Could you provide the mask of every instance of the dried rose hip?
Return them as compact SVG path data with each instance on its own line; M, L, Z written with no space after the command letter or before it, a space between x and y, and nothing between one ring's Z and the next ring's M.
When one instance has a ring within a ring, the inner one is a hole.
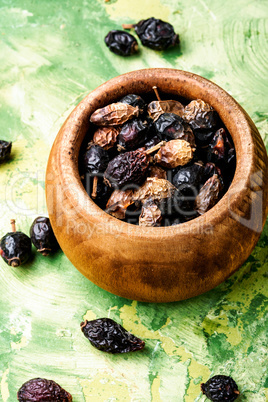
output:
M131 352L143 349L146 343L129 332L124 329L121 325L117 323L113 320L108 318L101 318L95 320L82 322L80 325L81 329L85 336L95 348L102 351L114 354L115 353L122 353Z
M181 140L172 140L167 142L164 146L162 146L154 157L155 162L162 166L168 168L176 168L177 166L181 166L185 165L190 162L193 157L193 151L190 145L187 141Z
M140 112L138 106L134 107L126 103L117 102L96 110L90 117L90 121L95 124L101 126L114 126L121 125L130 119L138 116Z
M134 203L133 196L133 190L130 189L126 190L121 190L117 189L119 190L114 190L106 205L106 212L115 217L122 220L125 219L126 213L127 208Z
M104 150L108 150L112 148L116 142L120 131L119 127L116 127L110 126L108 127L101 127L95 131L93 138L93 141L94 145L97 145L103 148Z
M19 402L72 402L72 396L66 391L58 384L52 380L49 380L41 378L35 378L28 381L22 385L17 394L17 398Z
M33 222L30 228L30 235L32 243L43 256L47 256L51 253L56 251L59 247L59 245L54 234L49 218L45 217L37 217Z
M161 136L161 138L168 141L172 139L183 139L191 143L194 147L195 143L195 138L193 133L189 125L184 122L179 116L173 113L163 113L154 123L155 130L157 134Z
M204 171L204 167L202 164L198 163L194 163L193 165L185 167L182 167L174 176L172 182L174 186L178 189L183 192L183 190L190 188L188 187L193 187L199 191L199 189L203 176Z
M1 162L7 159L10 155L12 146L12 142L8 142L6 141L0 140L0 162Z
M150 198L146 200L142 206L141 215L140 213L139 220L139 225L142 226L153 227L157 227L161 225L162 217L161 211L158 207L156 203Z
M137 52L138 50L138 44L134 36L124 31L120 30L112 30L106 35L105 39L105 43L110 50L111 51L116 54L122 56L129 56Z
M148 199L157 200L159 201L166 198L170 198L175 194L176 189L168 180L162 179L155 177L148 177L143 185L138 189L134 193L133 197L134 201L143 202Z
M240 393L236 383L231 377L223 375L216 375L211 378L205 383L201 383L201 391L205 394L207 398L214 402L222 402L227 401L232 402L237 399Z
M24 263L28 260L31 255L31 239L25 234L21 232L17 232L15 226L15 219L11 219L12 232L8 233L3 237L0 242L0 254L1 256L7 264L13 267L17 267Z
M202 100L198 99L190 102L185 108L184 111L183 118L186 122L190 124L191 128L195 130L204 129L210 129L216 126L218 121L218 117L216 111L207 103Z
M101 146L97 145L92 145L90 144L87 150L83 156L84 168L86 173L98 174L99 173L105 171L109 161L109 156L108 154Z
M151 17L151 18L144 20L139 21L134 27L137 34L143 45L155 50L165 50L170 46L174 46L179 43L179 36L175 32L173 27L170 23Z
M141 96L134 94L128 94L119 100L119 102L128 104L134 107L138 107L139 109L140 114L143 114L146 108L146 104L144 100L143 100Z
M184 111L184 107L180 102L173 100L161 100L159 101L153 101L148 104L147 111L149 116L155 121L159 118L161 114L166 113L172 113L177 115L182 118Z
M118 149L119 151L126 150L132 150L135 148L137 148L140 143L143 142L146 137L146 134L148 130L148 122L139 118L135 118L123 124L119 135L118 136L117 141L119 146Z
M109 162L104 174L104 179L106 184L114 188L121 187L128 184L140 184L145 178L149 163L147 155L143 151L137 150L133 151L126 152L117 156Z
M207 181L200 190L200 191L195 200L197 212L201 215L208 211L210 209L215 205L219 198L219 194L222 188L221 183L217 175L215 174L209 179Z

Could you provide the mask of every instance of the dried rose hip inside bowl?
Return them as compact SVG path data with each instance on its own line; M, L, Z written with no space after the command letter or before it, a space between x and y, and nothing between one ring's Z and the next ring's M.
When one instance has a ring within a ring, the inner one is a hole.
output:
M195 218L205 213L215 205L228 189L233 178L236 165L235 149L230 135L218 114L209 104L200 99L190 101L180 97L170 99L166 94L159 94L155 86L149 95L130 94L115 102L95 111L90 117L90 126L80 153L80 173L86 191L96 204L109 214L126 222L142 226L164 226L177 225Z

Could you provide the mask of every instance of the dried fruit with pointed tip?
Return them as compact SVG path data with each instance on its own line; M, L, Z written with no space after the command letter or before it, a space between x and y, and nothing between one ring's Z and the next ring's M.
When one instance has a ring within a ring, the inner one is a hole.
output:
M139 224L140 226L153 227L158 227L161 225L162 217L161 211L155 202L150 198L149 199L145 201L142 207L141 213L139 217Z
M130 151L119 155L114 158L109 162L104 174L104 180L107 185L115 188L122 187L128 184L141 184L145 178L147 171L149 163L148 158L144 151L139 150L134 151Z
M125 219L126 213L127 208L134 203L133 198L133 190L129 189L125 190L116 189L118 190L114 190L106 205L106 212L111 215L117 218L122 220Z
M32 243L36 247L38 252L44 256L47 256L58 249L59 245L57 241L52 228L50 222L49 218L45 217L37 217L33 222L30 228L30 235Z
M201 389L202 393L206 395L207 398L214 402L222 402L226 401L231 402L235 401L238 397L240 393L237 385L235 381L231 377L223 375L215 375L206 382L201 384Z
M31 255L31 251L32 249L31 244L31 240L26 234L22 232L16 231L15 222L14 218L11 221L12 231L3 236L0 242L0 254L4 261L9 265L13 267L17 267L27 262Z
M197 212L201 215L208 211L210 209L215 205L219 198L219 194L222 188L221 183L217 175L215 173L212 177L207 180L200 190L199 194L197 196L195 201L195 205Z
M164 50L171 46L174 46L179 43L179 36L175 32L173 27L170 23L151 17L151 18L144 20L139 21L135 26L135 30L137 34L143 45L155 50Z
M150 117L155 121L159 118L161 114L166 113L172 113L177 115L181 118L184 112L184 107L179 101L171 100L164 100L162 101L153 101L148 104L147 111Z
M132 118L138 117L139 113L139 106L134 107L126 103L118 102L117 103L113 103L102 108L98 109L91 115L90 120L93 123L100 126L114 126L121 125Z
M54 381L41 378L34 378L24 383L19 390L17 394L17 398L19 402L72 402L72 396L58 384Z
M138 50L138 44L136 38L132 35L124 31L120 30L112 30L106 35L105 39L105 43L109 49L109 50L118 55L123 56L129 56L137 52Z
M191 101L185 108L184 111L183 118L186 122L190 124L191 128L195 130L202 129L210 129L216 126L218 120L218 116L215 110L207 103L200 99Z
M0 162L1 162L7 159L10 155L12 146L12 142L8 142L3 140L0 140Z
M117 323L113 320L108 318L102 318L94 320L80 323L81 329L85 336L96 349L113 354L118 353L125 353L141 350L145 347L145 342L143 341L124 329L121 325Z
M93 143L101 147L105 150L108 150L112 148L115 144L120 131L119 127L117 127L111 126L107 127L103 126L105 127L101 127L95 131L93 138Z
M169 141L163 146L159 150L154 157L155 162L166 168L176 168L177 166L181 166L185 165L190 162L193 157L193 151L190 145L187 141L178 139L179 140L173 140Z
M142 202L143 203L146 199L150 198L155 201L157 200L159 201L163 199L170 198L174 195L176 189L169 181L164 179L160 179L156 177L148 177L143 185L138 189L134 193L133 197L134 201Z

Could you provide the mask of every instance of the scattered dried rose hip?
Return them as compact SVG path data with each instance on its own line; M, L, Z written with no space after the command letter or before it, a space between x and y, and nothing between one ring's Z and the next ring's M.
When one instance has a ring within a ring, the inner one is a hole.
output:
M142 95L130 93L118 101L95 111L90 118L91 125L85 141L89 146L88 150L81 150L80 165L83 165L81 174L85 183L88 174L94 175L98 171L98 183L91 192L87 189L88 193L102 209L114 217L136 225L147 226L163 226L176 225L195 218L205 213L215 205L228 189L233 178L236 165L236 154L230 135L214 109L207 103L200 99L189 101L180 97L176 99L161 99L156 86L151 88L153 92ZM92 157L88 154L92 146Z
M12 146L12 142L8 142L3 140L0 140L0 163L7 159L10 155Z
M95 320L82 322L80 325L81 329L85 336L96 349L113 354L118 353L123 353L137 351L143 349L146 343L129 332L124 329L121 325L117 323L113 320L108 318L101 318Z
M49 218L45 217L37 217L33 222L30 228L30 235L32 243L36 247L38 252L44 256L47 256L58 249L59 245L54 234Z
M111 51L116 54L122 56L129 56L137 52L138 50L138 44L134 36L124 31L120 30L112 30L106 35L105 39L105 43L110 50Z
M216 375L211 378L205 383L201 383L201 390L207 397L209 399L214 402L222 402L227 401L232 402L237 399L240 393L237 386L235 382L231 377L223 375Z
M35 378L28 381L22 385L17 394L17 398L19 402L72 402L72 396L66 391L58 384L52 380L49 380L41 378Z

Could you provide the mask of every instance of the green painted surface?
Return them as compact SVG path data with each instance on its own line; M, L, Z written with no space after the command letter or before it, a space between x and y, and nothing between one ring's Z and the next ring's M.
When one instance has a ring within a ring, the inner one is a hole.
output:
M18 269L9 268L1 259L0 264L1 307L0 346L0 401L15 402L17 390L24 381L37 376L54 379L72 393L74 402L103 401L147 401L188 402L205 400L200 391L200 383L219 373L234 376L241 392L240 401L263 402L268 399L267 360L267 319L268 229L266 225L256 248L246 263L227 281L208 293L187 301L159 305L133 302L107 293L85 279L71 264L61 252L46 259L35 253L31 262ZM1 52L0 75L0 103L1 139L13 140L12 160L0 166L0 200L1 236L8 231L10 218L16 217L18 229L28 232L32 220L38 215L46 214L44 191L44 174L49 151L59 128L74 106L91 90L105 81L124 72L147 67L173 67L190 71L210 79L232 94L253 119L268 147L267 84L267 25L268 1L240 0L236 1L194 0L187 2L171 0L103 1L60 1L0 0L0 42ZM151 16L159 17L172 23L181 38L181 47L161 53L141 47L138 55L125 59L110 53L104 44L103 38L110 29L120 28L121 23L135 22ZM111 356L95 351L81 333L79 325L84 317L93 318L103 316L112 317L146 341L146 349L141 353L119 356Z

